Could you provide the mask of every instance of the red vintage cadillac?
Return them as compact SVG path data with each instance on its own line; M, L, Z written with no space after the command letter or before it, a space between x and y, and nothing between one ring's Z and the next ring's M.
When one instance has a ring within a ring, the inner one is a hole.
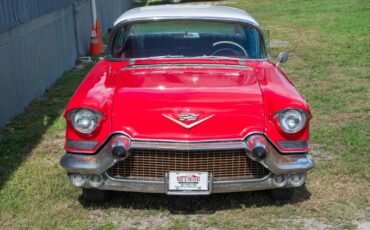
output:
M136 8L128 11L118 18L111 32L109 46L105 59L97 63L86 77L71 99L65 111L67 125L65 147L67 153L61 159L61 166L66 170L73 185L82 188L85 201L103 201L107 190L153 193L165 193L169 195L207 195L213 193L238 192L270 189L274 198L287 199L292 197L294 189L304 184L307 172L315 165L309 154L309 122L312 115L307 104L289 79L278 66L289 58L286 53L281 53L276 64L269 60L269 43L267 34L261 30L258 23L247 13L239 9L221 6L199 5L166 6Z

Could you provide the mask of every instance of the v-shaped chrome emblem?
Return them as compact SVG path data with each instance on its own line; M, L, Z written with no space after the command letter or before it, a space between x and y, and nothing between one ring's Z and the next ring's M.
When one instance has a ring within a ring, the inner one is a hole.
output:
M196 117L193 119L183 119L184 115L185 114L182 114L178 115L178 116L180 120L178 120L171 116L166 114L161 114L165 117L179 125L187 129L190 129L203 122L209 119L214 116L214 114L206 117L198 121L192 122L194 123L187 124L181 121L184 120L192 121L197 119L199 115L193 116L196 114L191 114L192 117Z

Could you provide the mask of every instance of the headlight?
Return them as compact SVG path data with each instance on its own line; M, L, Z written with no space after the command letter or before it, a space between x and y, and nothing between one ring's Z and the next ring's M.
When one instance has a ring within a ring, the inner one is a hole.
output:
M79 110L74 110L70 112L68 116L71 120L72 126L79 132L85 134L89 134L93 132L97 127L98 126L99 118L102 116L99 112L87 109L77 109Z
M290 110L285 110L278 113L279 119L279 123L282 129L287 133L296 133L303 129L305 127L307 119L307 114L305 111L296 109L288 109Z

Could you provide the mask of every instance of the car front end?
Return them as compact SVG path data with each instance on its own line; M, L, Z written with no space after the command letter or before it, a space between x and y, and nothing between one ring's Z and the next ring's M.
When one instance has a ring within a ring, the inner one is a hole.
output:
M306 172L313 167L313 162L309 155L300 153L284 155L278 152L263 134L252 134L244 141L173 142L167 141L132 141L127 135L117 133L108 141L100 151L93 155L83 155L68 153L62 158L61 163L70 176L71 182L77 187L136 192L155 193L164 193L172 195L199 195L203 194L250 191L280 188L299 187L305 182ZM172 189L169 184L169 177L171 172L189 172L196 173L203 172L208 173L205 187L186 189Z
M83 188L85 195L108 190L153 193L164 193L170 195L204 195L219 193L297 188L304 184L307 172L315 165L309 154L309 122L312 115L307 104L279 67L267 59L267 51L261 30L256 22L240 10L224 7L210 7L188 6L193 15L184 13L183 17L178 16L180 9L186 12L186 8L172 7L163 14L163 7L155 7L142 11L127 12L118 20L112 33L107 58L94 66L72 98L66 109L65 116L67 123L65 148L67 152L61 159L61 166L66 170L73 185ZM224 17L211 16L202 18L206 10L216 15L224 10ZM165 16L152 18L160 13Z

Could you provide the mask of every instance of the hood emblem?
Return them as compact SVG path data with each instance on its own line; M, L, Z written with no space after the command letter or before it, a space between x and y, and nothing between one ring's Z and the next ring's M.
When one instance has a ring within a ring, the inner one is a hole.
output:
M192 113L180 113L182 114L177 114L178 117L180 121L196 121L198 119L199 115L200 114Z
M198 120L198 119L200 115L195 113L183 112L184 113L176 114L176 115L178 119L175 118L175 117L168 114L161 114L165 117L179 125L187 129L190 129L199 124L209 119L214 116L214 114L206 117L200 120ZM191 122L194 121L193 123L183 123L186 122Z

